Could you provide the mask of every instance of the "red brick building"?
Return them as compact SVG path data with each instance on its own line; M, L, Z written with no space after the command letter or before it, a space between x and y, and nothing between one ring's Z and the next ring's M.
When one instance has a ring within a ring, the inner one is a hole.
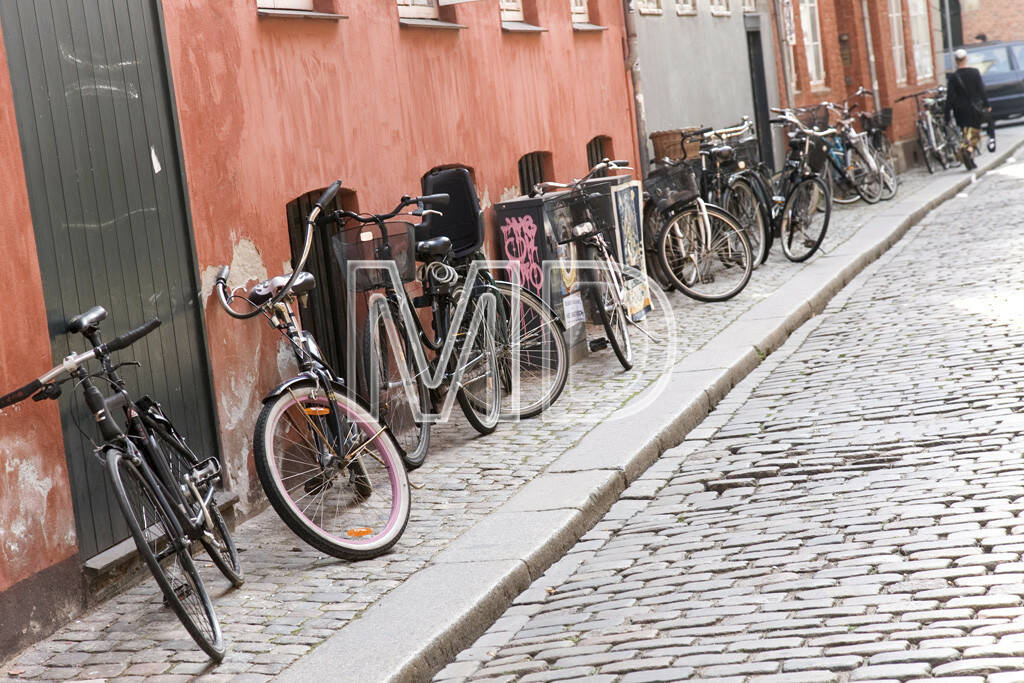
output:
M953 30L954 41L962 40L962 44L969 44L977 41L979 35L984 35L988 41L1001 41L1024 40L1024 3L1017 0L948 0L950 4L951 19L954 25ZM959 19L960 33L956 32Z
M783 101L790 101L796 106L807 106L826 101L841 102L861 86L877 90L878 107L893 107L894 123L889 135L897 142L913 141L915 113L914 101L894 102L900 96L933 87L945 81L936 66L935 53L941 48L936 31L939 27L934 4L927 0L781 0L776 5L775 33L780 47L779 88ZM912 163L917 152L914 145L903 144L905 161ZM870 100L861 105L869 108L873 106Z

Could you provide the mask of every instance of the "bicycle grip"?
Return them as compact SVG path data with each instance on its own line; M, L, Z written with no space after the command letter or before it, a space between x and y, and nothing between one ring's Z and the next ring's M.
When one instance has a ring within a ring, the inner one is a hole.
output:
M129 346L153 331L162 324L160 318L153 318L142 325L119 336L102 346L101 353L106 354L120 350Z
M315 206L321 208L321 209L333 199L341 187L342 182L340 179L335 181L329 186L315 203Z
M446 193L439 193L418 197L418 203L437 205L435 206L447 206L450 201L450 195Z
M24 400L33 394L44 385L36 378L30 383L6 395L0 397L0 409L4 408Z

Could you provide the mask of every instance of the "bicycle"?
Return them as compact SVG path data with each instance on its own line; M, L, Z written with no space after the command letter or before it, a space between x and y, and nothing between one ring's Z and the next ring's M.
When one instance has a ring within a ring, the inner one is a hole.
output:
M235 586L242 585L243 574L235 547L214 499L214 487L220 476L220 463L215 457L199 460L157 405L146 396L133 401L117 370L126 363L112 365L110 355L128 347L160 326L158 318L102 344L97 326L106 318L106 310L98 306L68 321L68 334L82 334L92 344L91 350L68 355L61 363L23 387L0 398L0 409L32 397L36 401L59 398L62 384L71 381L81 388L86 406L93 415L102 439L92 453L105 464L113 491L139 553L164 595L164 604L174 612L198 646L215 662L223 661L225 650L220 624L207 591L191 554L192 541L198 541L209 550L213 562ZM106 380L114 394L106 399L93 379ZM101 372L90 374L84 366L95 359L101 366ZM126 429L113 418L119 410L125 416Z
M411 216L441 212L423 207L427 204L442 206L448 203L448 195L443 193L412 198L404 196L392 211L382 214L360 214L343 210L332 212L327 219L342 225L342 263L362 267L348 269L348 286L359 292L376 291L371 297L363 335L363 373L372 411L382 417L394 434L399 419L407 428L396 435L408 466L417 468L424 460L429 441L430 413L447 413L453 393L471 426L482 435L495 431L501 411L501 393L495 336L495 297L493 292L475 291L457 298L459 275L450 263L451 240L445 235L417 242L412 224L392 220L406 208L416 204ZM433 335L427 334L420 319L412 313L414 308L430 307ZM403 284L417 280L422 287L422 296L410 298ZM366 262L389 263L398 271L399 283L386 276L389 271ZM375 226L379 237L362 227ZM436 354L429 360L424 349ZM424 263L416 269L416 260Z
M308 257L314 228L323 224L321 213L340 188L340 180L332 184L314 205L306 221L304 246L293 272L258 283L243 296L228 293L229 267L222 267L215 280L218 299L227 313L238 320L262 315L288 341L299 366L299 373L278 385L264 397L254 434L254 458L261 485L275 511L292 531L311 546L331 556L349 560L369 559L383 554L397 542L407 526L411 505L410 483L397 446L388 433L325 360L313 336L302 328L294 310L295 298L315 288L314 276L302 270ZM243 313L232 308L235 298L248 302L252 310Z
M769 218L763 209L750 178L759 159L758 143L753 124L747 116L740 124L704 133L700 151L702 172L700 176L701 194L705 201L723 207L739 220L751 249L752 257L752 268L756 269L766 259L769 242Z
M821 105L837 116L836 128L839 134L823 138L828 146L828 154L831 170L826 176L833 184L833 200L840 203L850 203L862 199L869 204L875 204L880 200L884 183L876 157L867 140L867 133L855 131L851 112L857 105L850 105L845 101L841 106L830 102L825 102Z
M616 229L610 222L599 222L590 207L591 196L586 185L587 181L607 171L631 170L627 161L614 161L606 158L596 164L581 178L568 183L545 181L534 186L532 193L542 195L548 190L567 190L561 198L571 217L571 224L554 236L558 243L577 247L595 255L589 281L581 282L596 311L607 340L624 371L633 368L632 346L627 325L634 324L626 303L626 275L618 262L612 256L604 235Z
M868 136L868 140L873 150L882 175L883 185L881 200L888 200L895 196L898 189L899 182L896 171L896 154L892 143L885 132L892 124L893 109L889 108L883 108L876 111L863 111L859 114L862 129ZM850 97L870 96L877 108L877 98L873 91L861 87Z
M838 132L833 127L822 131L814 130L803 123L792 110L772 109L774 113L782 115L771 120L772 125L782 125L796 129L790 135L788 143L789 152L782 170L773 175L764 163L759 163L750 179L754 184L758 197L770 197L771 204L767 207L771 222L771 238L779 237L783 253L792 262L806 261L820 248L826 234L831 214L831 193L821 175L828 164L825 138Z
M951 130L956 124L950 125L943 122L944 117L942 112L945 94L945 89L940 87L902 96L895 101L900 102L910 98L914 99L917 112L916 128L917 138L927 170L932 175L938 165L945 169L958 163L957 150L949 138L951 134L955 143L956 134Z

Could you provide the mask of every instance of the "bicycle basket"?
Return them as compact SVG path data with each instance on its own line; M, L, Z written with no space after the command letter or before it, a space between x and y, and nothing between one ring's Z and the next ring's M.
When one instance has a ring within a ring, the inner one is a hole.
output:
M545 203L544 210L556 242L560 244L564 244L582 239L599 232L607 233L614 230L614 220L609 211L601 210L599 199L604 195L585 187L578 190L569 191L555 197ZM588 215L588 202L590 210Z
M823 129L828 127L830 117L828 108L823 105L813 105L803 108L797 112L797 117L806 127Z
M748 137L737 142L733 145L734 151L734 157L737 163L742 162L745 168L751 168L757 165L760 161L760 150L757 137Z
M415 248L414 225L402 221L384 222L384 229L387 235L387 246L390 250L390 259L385 248L385 241L380 235L380 226L371 224L349 227L332 236L332 246L342 277L349 286L360 292L384 287L391 282L388 270L383 267L372 268L366 267L357 268L355 272L355 282L349 282L349 263L357 261L395 262L402 283L412 282L415 278Z
M700 130L699 126L687 128L653 132L649 135L654 151L654 158L665 158L676 160L699 158L700 139L695 137L688 139L684 142L686 136Z
M692 166L686 163L659 165L652 170L644 182L644 191L658 208L667 209L677 204L693 202L699 195L697 179Z

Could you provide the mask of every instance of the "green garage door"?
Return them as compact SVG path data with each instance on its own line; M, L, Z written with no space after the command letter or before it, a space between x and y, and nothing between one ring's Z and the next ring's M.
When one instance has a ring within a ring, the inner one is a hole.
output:
M66 320L98 303L111 312L102 329L107 339L157 314L165 323L160 329L120 356L139 360L143 366L122 371L132 387L155 397L196 446L213 455L217 448L194 250L189 226L169 74L165 56L159 0L1 0L0 11L45 296L54 361L85 346L84 338L65 336ZM128 533L89 440L97 436L78 394L68 390L61 400L61 412L81 553L87 558L128 537Z

